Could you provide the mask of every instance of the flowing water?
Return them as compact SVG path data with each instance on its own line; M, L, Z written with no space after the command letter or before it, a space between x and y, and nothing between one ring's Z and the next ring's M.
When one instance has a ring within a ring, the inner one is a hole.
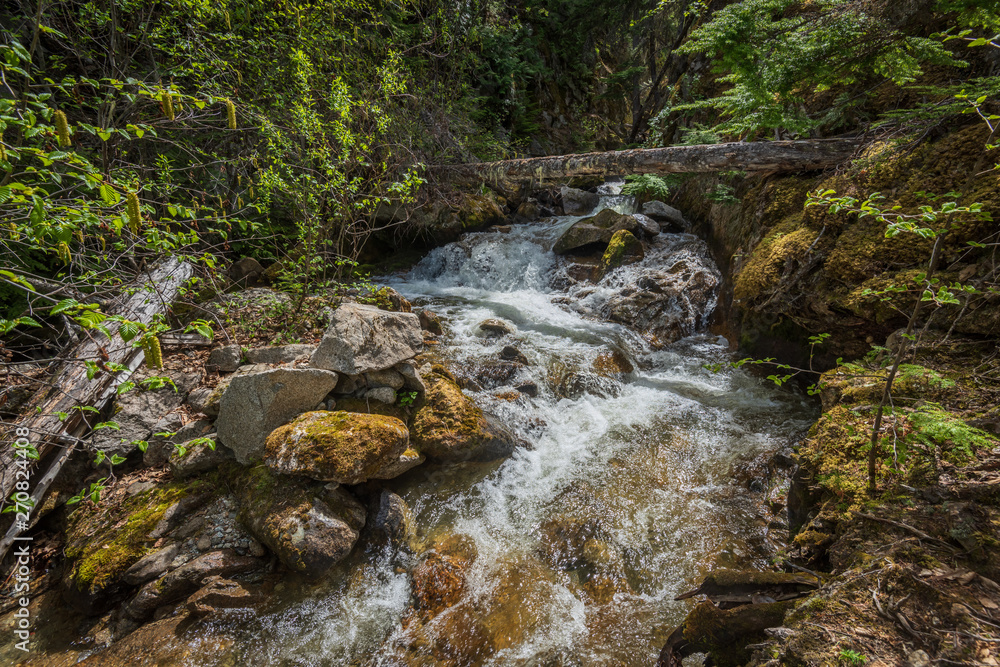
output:
M549 251L553 243L577 218L565 217L478 234L432 252L408 275L388 281L414 303L442 315L447 329L435 351L465 383L467 394L528 444L503 461L439 466L425 464L386 484L412 507L414 533L404 549L364 544L323 583L288 578L277 586L266 608L253 612L234 611L180 639L186 648L185 664L266 665L651 665L671 629L682 620L690 604L673 600L713 567L766 567L782 526L769 523L761 463L810 425L815 415L813 406L796 393L778 389L740 371L709 372L703 366L730 358L727 342L706 332L719 278L702 242L689 235L660 234L648 243L644 261L611 272L596 283L580 278L593 268L568 262ZM431 553L463 555L465 584L436 615L414 613L412 573ZM617 194L621 184L604 185L601 206L628 211L632 201ZM489 338L478 323L498 317L514 326L513 334ZM521 350L528 364L504 366L498 353L509 344ZM513 390L530 382L538 387L534 397Z
M437 350L459 375L476 376L476 369L489 368L504 345L515 344L530 362L514 377L467 394L531 445L502 462L441 467L424 465L391 484L412 508L416 530L411 552L369 551L356 557L336 584L290 586L278 611L250 621L251 637L238 640L241 664L332 664L651 665L671 628L682 620L688 606L673 599L713 566L765 567L774 547L761 504L765 493L748 491L749 469L811 424L814 413L808 401L737 371L710 372L702 366L731 357L725 340L703 333L715 298L698 314L682 309L684 338L662 349L652 349L640 332L606 320L609 305L650 269L696 260L714 271L701 243L691 236L662 234L653 241L644 262L620 269L596 285L571 279L572 270L548 250L575 218L565 217L497 232L475 234L431 253L409 275L389 282L410 300L443 316L448 330ZM457 604L430 620L406 618L411 602L410 569L421 560L420 552L457 538L478 555L465 573L468 583ZM626 355L633 369L616 377L583 372L581 382L560 385L558 378L616 352ZM517 327L513 335L488 338L477 324L488 318L501 318ZM510 386L529 380L538 384L538 397L518 396ZM611 187L601 204L625 210L630 204Z

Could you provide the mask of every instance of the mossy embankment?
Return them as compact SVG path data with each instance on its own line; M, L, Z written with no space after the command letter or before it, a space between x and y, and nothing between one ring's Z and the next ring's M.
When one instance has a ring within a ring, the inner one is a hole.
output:
M788 628L757 647L751 665L843 665L857 655L864 664L998 664L996 630L1000 620L1000 413L1000 298L995 246L1000 229L996 222L956 216L933 224L947 227L933 289L958 283L980 290L953 303L926 301L892 391L878 442L876 495L866 493L873 422L900 333L923 292L933 241L908 232L887 239L885 221L805 204L810 193L829 190L861 200L881 192L880 209L912 213L952 200L964 207L976 202L1000 220L1000 171L989 169L1000 157L986 148L989 130L969 123L905 151L879 142L868 146L838 174L745 177L736 185L737 202L726 203L704 197L724 179L704 175L685 181L675 201L695 223L696 233L707 239L726 278L715 325L747 354L802 366L810 363L810 335L830 333L811 361L819 373L800 377L820 384L823 413L797 448L799 467L788 496L790 543L784 556L794 563L832 575L820 590L797 603L781 624Z

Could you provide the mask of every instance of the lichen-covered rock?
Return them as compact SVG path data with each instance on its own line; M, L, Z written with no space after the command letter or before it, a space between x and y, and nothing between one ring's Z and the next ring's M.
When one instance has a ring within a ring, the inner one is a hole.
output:
M601 273L604 274L623 265L642 261L645 256L642 244L632 233L626 230L620 230L613 235L602 258L601 265Z
M604 209L597 214L574 223L558 240L553 247L553 252L560 254L586 249L591 246L605 246L609 243L616 232L624 230L634 233L639 233L641 228L638 222L633 216L621 214L611 209Z
M337 385L338 377L336 373L325 370L278 368L261 373L234 377L226 388L221 398L219 417L216 423L219 440L235 453L237 461L246 464L258 459L264 452L266 436L277 427L304 412L315 409L325 396Z
M315 367L352 375L388 369L400 362L413 358L420 352L423 342L419 318L411 313L394 313L381 310L375 307L352 303L344 303L333 313L330 325L321 342L311 359L311 364Z
M267 438L265 464L279 473L306 476L312 479L351 485L362 483L372 478L379 478L379 473L396 464L409 445L409 434L405 424L398 419L372 414L317 411L304 414L290 423L275 429Z
M264 465L234 473L233 485L240 502L239 519L251 534L274 553L287 568L313 578L320 577L350 554L365 523L365 508L345 490L276 474Z
M415 448L433 461L448 462L473 461L488 461L506 457L512 453L517 439L504 428L490 421L478 407L464 395L458 385L449 379L439 375L432 375L423 405L418 409L411 426L411 437Z

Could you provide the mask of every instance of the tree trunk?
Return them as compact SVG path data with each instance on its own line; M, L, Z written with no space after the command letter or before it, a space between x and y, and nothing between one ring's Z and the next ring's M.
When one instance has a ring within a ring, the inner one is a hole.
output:
M58 447L71 451L90 428L84 412L74 408L87 405L101 410L116 394L116 390L143 361L143 351L116 337L110 340L92 329L90 336L64 355L72 360L101 360L126 366L130 371L114 374L104 371L88 381L86 367L79 361L67 361L49 383L35 395L30 404L37 407L37 412L25 419L10 432L27 433L27 438L38 451L40 462ZM150 271L129 289L125 289L118 305L110 308L110 313L150 325L156 315L165 312L176 298L180 288L194 274L191 265L171 257ZM23 460L12 445L16 437L4 438L8 444L0 450L0 507L8 501L16 483L36 476L21 464ZM31 495L36 507L40 507L43 495L63 462L68 459L68 451L58 453L48 473L39 479ZM5 554L18 530L16 522L0 543L0 561ZM118 325L111 323L108 328L115 334ZM60 421L59 413L69 415Z
M680 146L510 160L497 162L434 166L430 169L449 179L494 183L498 185L549 180L565 180L577 176L682 173L705 173L730 170L759 171L810 171L834 167L851 157L860 143L854 139L828 139L820 140L754 142L740 142L706 145Z

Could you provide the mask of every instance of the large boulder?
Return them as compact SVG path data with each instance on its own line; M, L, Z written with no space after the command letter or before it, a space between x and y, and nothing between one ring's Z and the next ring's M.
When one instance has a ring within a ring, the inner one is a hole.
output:
M389 312L370 306L346 302L333 312L330 325L310 361L314 367L354 375L387 369L418 354L422 346L423 340L418 316L414 314Z
M454 381L436 374L428 377L428 388L423 404L416 413L411 425L411 436L414 447L431 460L440 462L489 461L509 456L518 442L516 437L504 428L492 422L462 391Z
M257 466L237 474L233 484L240 502L239 519L253 536L272 551L287 568L310 577L320 577L349 555L357 541L360 530L365 526L365 507L341 488L278 475L265 466Z
M563 210L566 215L585 215L591 212L598 205L600 200L598 195L584 190L574 188L567 186L563 186L560 191L562 202Z
M317 411L304 414L288 424L277 428L268 436L264 461L270 468L280 473L305 476L320 481L329 481L351 485L363 483L372 478L380 478L379 473L397 464L409 445L409 434L405 424L398 419L374 414Z
M621 214L611 209L604 209L597 214L574 223L559 239L554 245L553 250L556 254L563 254L597 245L604 247L609 243L616 232L626 230L634 234L641 233L641 227L639 223L633 216Z
M327 370L279 368L255 374L233 377L222 395L217 423L218 439L232 450L240 463L246 464L263 456L266 438L274 429L304 412L314 410L328 393L338 384L338 374Z

